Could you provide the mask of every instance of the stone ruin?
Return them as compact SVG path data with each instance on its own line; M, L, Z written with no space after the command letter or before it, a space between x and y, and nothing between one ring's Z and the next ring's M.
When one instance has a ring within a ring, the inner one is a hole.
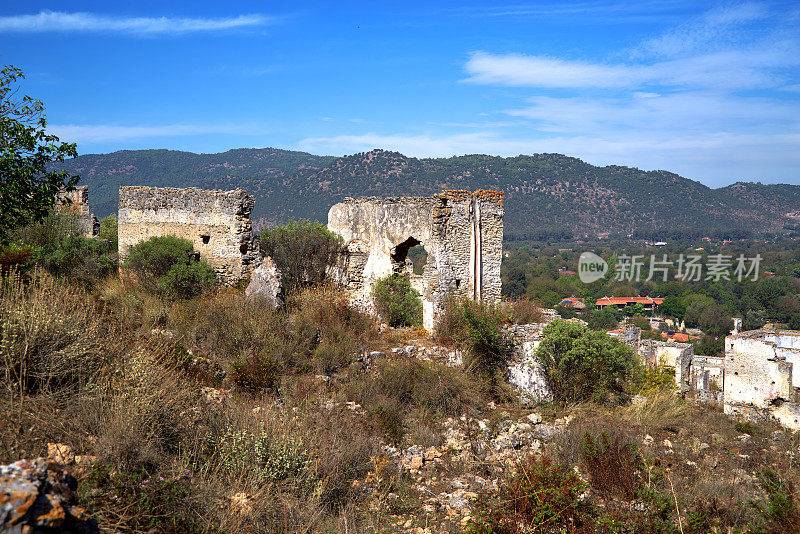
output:
M55 207L57 212L71 214L73 217L79 231L84 237L92 237L97 235L99 230L99 221L90 210L88 202L88 186L76 186L72 191L66 192L62 192L57 195Z
M742 332L726 337L723 376L724 412L730 414L739 415L749 419L775 419L785 426L796 430L800 428L800 366L797 373L794 368L800 361L800 331L782 330L766 327L759 330Z
M253 233L249 216L254 206L254 199L242 189L226 191L191 188L182 189L139 186L119 187L119 201L118 230L120 263L127 257L132 246L151 237L171 235L189 240L193 245L199 259L206 261L213 267L220 282L229 286L250 278L255 268L261 264L258 242Z
M500 268L502 259L503 213L502 192L474 191L445 191L432 197L348 198L330 208L327 228L343 237L347 251L337 270L338 280L350 290L353 302L369 311L374 311L371 295L374 280L395 273L408 273L413 287L421 294L423 305L423 326L429 331L433 329L436 316L450 296L460 296L491 302L499 302L501 289ZM418 245L423 245L428 255L422 274L414 274L408 251Z

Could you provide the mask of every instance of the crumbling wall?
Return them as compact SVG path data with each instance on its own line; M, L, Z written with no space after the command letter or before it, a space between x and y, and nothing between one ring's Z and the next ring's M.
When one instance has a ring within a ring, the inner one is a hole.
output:
M56 210L62 213L68 213L72 215L80 233L87 237L92 237L97 235L99 228L99 222L90 209L88 201L88 186L76 186L72 191L59 193L56 200Z
M650 368L654 368L660 365L668 366L675 369L675 382L679 389L684 390L689 389L691 378L691 368L694 355L694 349L692 344L667 341L661 341L649 339L641 340L641 329L632 325L627 325L620 331L618 339L632 349L638 356L642 364Z
M780 340L766 331L752 331L726 337L725 343L725 364L726 368L724 386L726 410L728 405L741 404L748 404L758 408L767 408L777 399L790 400L793 396L793 363L785 359L783 352L775 342Z
M513 357L508 366L507 373L508 382L519 389L525 397L537 402L552 400L552 394L546 382L544 373L535 355L537 349L541 342L544 327L552 321L552 317L548 317L549 321L537 324L517 325L512 325L505 327L503 333L513 342L514 350Z
M120 261L124 261L131 247L152 237L171 235L190 240L199 256L213 267L220 282L233 285L240 280L249 278L253 270L261 261L257 240L254 236L249 216L254 206L254 199L242 189L226 191L191 188L184 189L132 186L119 188L119 209L118 224Z
M413 286L421 293L423 304L423 324L428 331L433 328L436 316L450 296L461 296L491 302L499 302L501 289L500 268L502 256L503 216L502 193L490 191L446 191L433 197L411 197L346 199L329 210L328 228L343 237L348 252L339 268L338 279L350 289L353 301L372 311L371 291L375 280L393 273L408 273ZM428 255L422 275L414 275L407 256L409 248L422 244Z
M722 405L724 401L724 392L723 392L725 368L724 357L716 357L700 355L694 355L692 359L690 371L690 389L693 391L695 400L715 404Z

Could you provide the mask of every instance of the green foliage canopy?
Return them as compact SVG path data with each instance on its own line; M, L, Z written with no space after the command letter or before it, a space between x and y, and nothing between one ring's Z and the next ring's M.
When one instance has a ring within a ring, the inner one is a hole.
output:
M213 285L215 278L214 270L205 262L192 260L194 249L190 241L173 236L160 236L138 243L132 247L122 267L130 269L136 273L140 280L169 294L185 298L190 298L198 295L205 289Z
M544 328L544 337L536 352L536 357L542 367L546 381L555 401L564 403L589 401L604 402L611 396L619 396L625 393L627 384L639 367L639 363L631 349L619 341L610 337L606 333L592 331L580 325L557 320Z
M423 308L419 293L411 287L409 275L395 274L376 280L373 289L373 298L378 314L391 326L421 326Z
M293 221L286 225L263 229L260 235L261 253L272 258L281 273L283 285L287 293L295 292L304 285L318 285L327 281L329 266L335 264L343 245L341 238L328 230L324 224L305 220Z
M24 78L22 71L14 66L4 66L0 72L0 244L7 244L12 230L32 221L42 220L51 209L60 190L73 188L79 178L64 171L47 170L47 165L52 162L63 162L67 157L77 157L76 144L61 142L56 136L46 134L46 122L43 102L28 96L17 98L19 90L18 81Z

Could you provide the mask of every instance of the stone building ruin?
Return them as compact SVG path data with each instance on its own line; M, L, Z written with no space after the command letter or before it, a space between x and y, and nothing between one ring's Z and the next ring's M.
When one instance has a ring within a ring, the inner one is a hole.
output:
M800 332L770 328L743 332L725 337L725 362L723 393L725 413L758 419L770 417L793 429L800 429L800 367L794 368L800 361Z
M191 241L199 259L206 261L213 267L220 282L230 285L248 278L261 261L258 242L253 233L249 216L254 206L254 199L241 189L227 191L192 188L181 189L139 186L119 187L119 202L118 229L120 263L126 259L132 246L151 237L171 235Z
M77 186L72 190L68 192L62 192L57 195L55 208L57 212L71 214L74 218L74 220L80 234L86 237L92 237L97 235L99 230L99 222L90 209L88 202L88 186Z
M343 237L347 251L338 271L339 281L350 290L352 300L365 309L373 310L371 291L376 279L395 273L409 274L413 287L421 294L423 305L423 327L433 330L436 315L443 307L448 297L459 296L490 302L500 301L500 267L502 259L503 213L502 193L480 190L475 192L463 191L446 191L432 197L348 198L330 208L328 219L328 229ZM428 255L421 275L414 274L408 255L409 249L422 244Z

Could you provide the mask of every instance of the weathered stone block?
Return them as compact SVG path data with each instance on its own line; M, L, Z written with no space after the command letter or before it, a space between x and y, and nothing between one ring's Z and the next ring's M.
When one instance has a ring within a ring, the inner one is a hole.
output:
M282 306L284 301L281 279L281 274L274 262L270 257L266 257L262 263L254 270L249 283L245 291L246 298L262 299L270 305L276 308Z

